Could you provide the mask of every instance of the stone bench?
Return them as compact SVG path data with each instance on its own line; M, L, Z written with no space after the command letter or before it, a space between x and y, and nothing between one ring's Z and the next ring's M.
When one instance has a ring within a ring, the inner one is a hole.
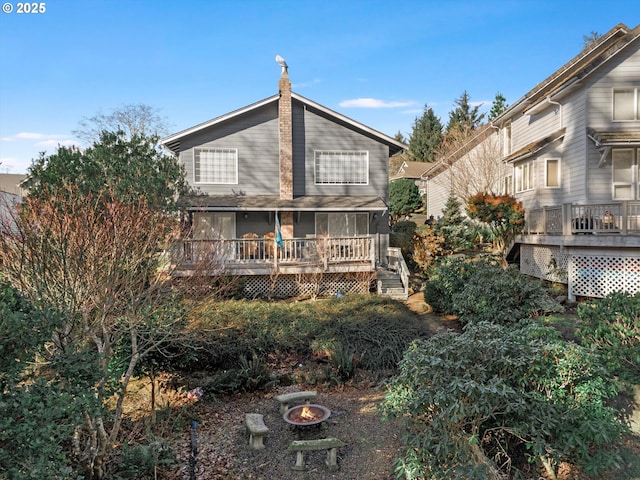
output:
M263 441L264 437L269 431L264 422L263 415L255 413L245 413L245 423L247 431L249 434L249 444L252 449L257 450L263 449L264 445Z
M309 440L300 440L291 442L289 449L296 452L296 462L292 469L296 471L305 471L304 458L304 452L308 451L327 450L327 458L325 462L329 469L329 470L334 471L338 470L337 459L337 448L345 445L346 444L336 438L323 438L325 439Z
M311 399L316 397L317 393L316 391L301 391L299 392L295 392L283 394L276 396L275 398L280 404L280 413L283 414L287 411L291 403L309 403Z

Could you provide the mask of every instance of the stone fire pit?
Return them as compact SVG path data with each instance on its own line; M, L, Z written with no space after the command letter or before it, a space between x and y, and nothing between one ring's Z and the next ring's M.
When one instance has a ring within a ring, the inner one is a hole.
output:
M300 405L289 408L283 415L284 420L288 423L295 426L306 426L318 424L328 419L331 413L329 409L321 405L313 404L306 404L304 405Z

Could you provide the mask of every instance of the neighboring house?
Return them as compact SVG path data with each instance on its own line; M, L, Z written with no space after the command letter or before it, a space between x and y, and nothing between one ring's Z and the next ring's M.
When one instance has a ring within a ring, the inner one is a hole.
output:
M198 260L216 258L219 265L211 272L243 276L245 292L250 295L292 296L309 294L312 289L321 295L368 290L379 268L398 263L390 259L388 209L389 157L408 147L396 140L292 92L286 65L282 69L278 94L162 139L161 144L177 155L186 172L186 180L196 193L179 199L185 213L185 233L178 259L181 275L196 273Z
M602 297L613 291L640 292L640 25L631 29L620 23L549 77L539 83L498 117L490 126L496 132L487 138L499 138L503 147L499 159L510 169L504 180L503 192L514 194L526 209L525 233L517 237L509 255L512 260L518 260L523 273L568 285L570 298L577 296Z
M14 217L16 213L16 207L22 202L22 198L26 192L21 186L27 176L22 174L0 174L0 233L10 231L15 231L15 224Z
M469 133L469 139L446 156L431 164L430 168L422 174L422 180L426 185L427 195L426 214L436 218L440 217L444 211L447 200L451 194L459 198L464 206L469 197L481 191L497 194L503 193L505 188L505 179L508 175L510 169L501 161L502 155L502 145L498 129L489 124L478 127Z
M389 180L392 181L400 179L409 179L414 181L419 190L421 196L426 194L426 182L423 178L423 174L433 165L429 162L421 162L404 160L396 173L391 176Z
M0 192L4 192L23 197L26 193L23 182L27 179L27 174L0 174Z

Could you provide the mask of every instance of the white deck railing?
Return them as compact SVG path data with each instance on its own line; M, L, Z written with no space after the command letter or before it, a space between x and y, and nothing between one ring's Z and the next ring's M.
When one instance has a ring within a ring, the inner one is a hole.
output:
M200 240L186 239L180 243L174 254L174 261L183 264L192 264L206 260L222 264L329 264L355 262L371 262L375 267L375 256L374 243L372 237L340 237L332 238L324 237L283 239L281 248L276 243L274 238L248 238L209 240Z
M640 235L640 202L634 201L626 201L619 203L589 204L583 205L565 204L561 206L546 207L527 210L525 214L525 224L524 233L531 234L565 235L578 234L609 233L623 235Z

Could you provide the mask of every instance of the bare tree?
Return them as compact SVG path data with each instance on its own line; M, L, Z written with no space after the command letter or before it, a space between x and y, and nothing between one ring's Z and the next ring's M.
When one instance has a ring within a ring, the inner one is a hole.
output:
M148 207L143 197L134 202L124 202L105 192L80 199L71 191L62 189L48 197L35 198L27 196L21 207L10 216L11 228L4 229L0 238L0 261L6 278L34 303L63 313L65 320L54 336L54 348L60 356L75 351L90 351L96 382L90 382L91 396L101 408L112 393L111 386L117 385L113 410L88 408L77 424L74 447L88 478L104 478L106 464L120 430L128 384L141 358L167 340L181 319L160 313L161 298L167 285L166 276L158 274L159 249L176 227L176 220ZM120 378L114 378L110 368L114 355L114 347L123 342L129 346L130 356Z
M477 130L467 130L455 129L447 135L439 154L444 172L434 178L434 181L456 196L465 204L470 197L478 192L501 193L505 175L506 169L502 161L502 147L499 136L488 124Z
M145 104L129 104L113 109L108 113L98 113L91 117L85 117L80 121L77 129L71 132L88 146L98 141L103 131L116 132L122 130L129 139L135 136L162 136L169 133L169 124L167 118L159 115L159 109Z

